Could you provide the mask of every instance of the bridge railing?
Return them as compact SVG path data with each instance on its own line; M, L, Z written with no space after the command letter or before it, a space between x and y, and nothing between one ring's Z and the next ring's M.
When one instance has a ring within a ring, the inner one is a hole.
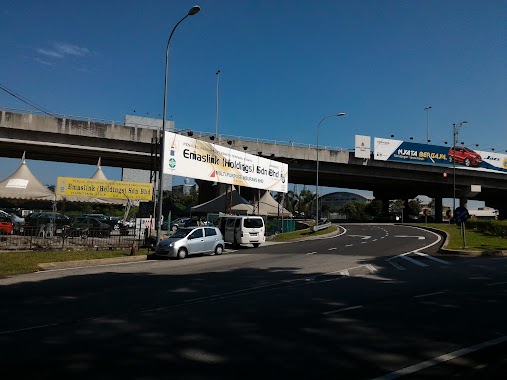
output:
M218 136L211 132L195 131L191 128L183 129L174 128L174 132L180 134L185 134L191 131L195 137L213 137L216 139L211 142L234 141L238 141L262 143L285 146L292 146L304 148L311 148L316 149L316 144L301 143L292 141L275 140L225 134L218 134ZM5 111L26 114L31 114L76 120L91 121L105 124L120 125L125 125L125 121L117 121L109 119L105 119L89 117L63 114L51 113L35 110L27 110L0 106L0 111ZM339 147L319 145L319 149L322 149L336 151L349 151L352 149ZM141 128L160 129L160 127L149 125L144 125L137 122L136 126Z

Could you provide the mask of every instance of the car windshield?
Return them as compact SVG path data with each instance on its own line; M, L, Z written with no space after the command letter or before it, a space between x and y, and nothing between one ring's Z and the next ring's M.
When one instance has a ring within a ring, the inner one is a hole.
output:
M171 238L182 238L187 236L193 229L191 228L183 228L176 230L171 236Z

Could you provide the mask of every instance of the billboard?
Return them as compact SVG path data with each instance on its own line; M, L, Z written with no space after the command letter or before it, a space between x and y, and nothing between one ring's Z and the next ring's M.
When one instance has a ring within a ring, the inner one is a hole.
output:
M374 138L374 159L384 161L392 161L433 165L449 167L455 166L458 169L472 170L507 173L507 155L498 153L475 150L465 146L460 145L455 147L440 146L420 143L406 142L398 140L379 138Z
M137 201L141 200L146 201L152 201L153 187L151 183L126 182L122 181L102 180L66 177L58 177L57 180L56 194L64 196L76 196L126 200Z
M170 132L165 132L163 173L216 182L282 192L288 192L288 165L279 162L214 144Z
M369 136L356 135L355 138L355 157L358 158L369 159L371 154L371 137Z

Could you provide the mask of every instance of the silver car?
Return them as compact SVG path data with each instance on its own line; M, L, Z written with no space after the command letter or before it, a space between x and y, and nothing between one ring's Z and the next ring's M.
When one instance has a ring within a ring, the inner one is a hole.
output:
M189 255L206 253L213 255L221 255L225 245L222 234L218 228L209 226L200 227L182 228L177 230L165 240L160 241L155 250L155 255L174 258L183 259Z

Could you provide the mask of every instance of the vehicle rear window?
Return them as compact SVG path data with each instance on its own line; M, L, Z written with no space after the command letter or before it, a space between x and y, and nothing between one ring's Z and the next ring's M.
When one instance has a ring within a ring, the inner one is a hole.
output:
M259 218L248 218L244 219L244 227L247 228L262 228L263 226L263 220Z

